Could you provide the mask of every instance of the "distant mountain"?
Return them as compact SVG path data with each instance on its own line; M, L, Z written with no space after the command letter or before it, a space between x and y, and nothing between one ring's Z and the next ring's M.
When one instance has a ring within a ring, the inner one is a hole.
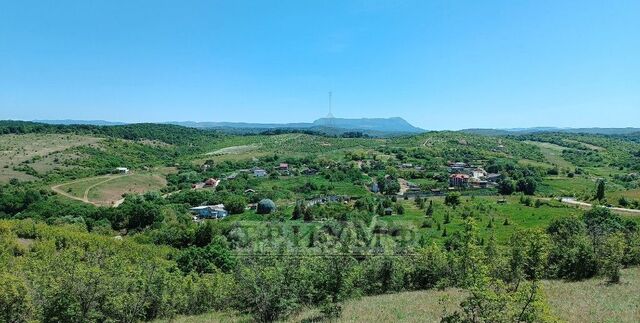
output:
M313 122L313 125L318 126L330 127L346 129L361 130L368 130L394 133L417 133L424 132L424 130L413 126L405 120L399 117L395 117L393 118L368 118L354 119L332 118L322 118Z
M33 122L48 124L57 125L88 125L105 126L124 125L127 123L119 122L114 122L102 120L76 120L66 119L64 120L33 120Z
M291 123L281 124L259 123L230 122L205 122L183 121L171 121L167 124L177 125L194 128L209 129L232 128L237 129L287 129L291 128L298 129L310 128L312 124L310 123Z
M500 129L464 129L459 131L462 132L471 134L496 136L507 135L522 135L536 133L548 132L571 133L600 134L611 135L622 135L640 132L640 128L626 127L628 128L600 128L596 127L592 128L568 128L546 127L534 127L532 128L522 128Z
M243 129L251 133L261 130L278 129L292 129L311 130L325 133L329 129L334 129L330 132L340 133L358 131L376 136L392 134L407 134L424 132L425 130L415 127L402 118L397 117L393 118L365 118L355 119L333 118L323 118L316 120L312 123L285 123L281 124L251 123L217 122L194 122L190 121L180 122L167 122L171 124L195 128L212 129L231 130L234 132L242 132Z

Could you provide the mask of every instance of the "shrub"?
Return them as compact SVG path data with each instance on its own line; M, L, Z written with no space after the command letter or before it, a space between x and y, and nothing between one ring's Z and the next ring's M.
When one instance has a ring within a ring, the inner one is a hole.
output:
M445 200L445 204L450 206L454 207L460 204L461 203L460 198L461 197L460 193L456 192L454 192L446 195Z
M624 236L619 232L608 237L605 242L603 248L602 271L610 283L620 283L620 271L622 267L623 258L625 254L626 245Z
M243 197L235 195L232 196L225 200L224 205L226 210L231 214L242 214L245 210L246 205L246 201Z
M33 316L33 309L31 305L31 301L25 281L9 273L0 273L0 322L29 322L31 317Z

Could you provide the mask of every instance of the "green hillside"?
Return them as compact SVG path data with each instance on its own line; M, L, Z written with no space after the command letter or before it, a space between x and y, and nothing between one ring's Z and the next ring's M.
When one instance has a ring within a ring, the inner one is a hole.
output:
M445 316L450 320L465 320L482 309L483 320L496 322L574 320L601 321L608 317L630 322L638 303L633 293L640 259L640 142L632 135L540 133L517 136L492 136L453 132L431 132L391 138L350 138L299 132L235 135L169 125L148 124L105 126L56 125L1 121L0 232L3 249L0 259L0 304L5 314L0 321L85 322L178 320L193 321L354 320L368 317L396 321L436 320ZM201 206L226 212L217 219L190 209ZM437 299L449 295L449 302L442 306ZM583 290L598 294L591 298Z

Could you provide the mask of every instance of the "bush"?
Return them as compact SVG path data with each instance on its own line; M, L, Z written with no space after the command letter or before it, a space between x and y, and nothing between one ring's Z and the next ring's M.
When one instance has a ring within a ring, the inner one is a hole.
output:
M602 270L609 283L620 283L620 271L622 267L623 258L625 254L626 245L624 236L620 233L611 235L607 238L604 244L603 256L602 263L603 261Z
M224 206L225 210L231 214L240 214L244 213L244 210L247 204L247 201L242 196L232 195L231 197L227 198L224 202Z
M460 204L461 203L460 198L461 197L460 193L456 192L454 192L446 195L445 200L445 204L450 206L454 207Z
M25 281L9 273L0 273L0 322L29 322L33 315L33 309L31 305L31 301Z

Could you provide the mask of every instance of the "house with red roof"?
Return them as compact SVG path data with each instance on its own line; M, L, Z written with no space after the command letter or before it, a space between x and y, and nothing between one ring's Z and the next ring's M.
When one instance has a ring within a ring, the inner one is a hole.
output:
M449 185L452 187L464 187L468 186L470 176L466 174L457 173L455 174L450 175L449 181Z

